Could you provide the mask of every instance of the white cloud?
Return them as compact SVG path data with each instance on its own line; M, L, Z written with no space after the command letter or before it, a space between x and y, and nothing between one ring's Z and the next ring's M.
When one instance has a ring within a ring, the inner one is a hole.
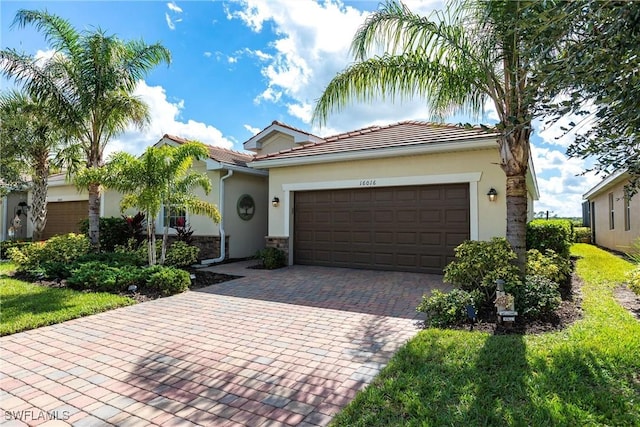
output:
M175 2L169 2L168 4L167 2L167 7L172 11L176 13L182 13L183 11L180 7L175 4Z
M205 51L203 54L204 56L208 58L212 56L212 53L208 51Z
M168 13L166 12L165 11L165 16L167 24L170 30L175 30L175 25L172 20Z
M149 125L142 131L131 127L124 133L110 142L107 148L109 153L117 151L126 151L135 155L142 153L146 147L154 144L161 139L164 134L169 134L190 140L197 140L206 144L228 148L232 148L233 142L223 135L221 131L214 127L205 123L189 120L185 123L179 120L181 110L184 108L184 101L173 102L169 101L164 88L160 86L148 86L144 81L140 81L135 91L135 95L139 97L148 104L151 118Z
M261 71L266 81L266 87L254 99L255 103L265 102L282 103L290 115L309 124L313 106L331 79L353 61L349 51L351 41L357 29L364 21L368 13L334 0L319 2L308 0L239 0L227 7L227 18L240 19L253 31L260 32L267 21L277 37L266 50L260 51L249 51L265 62ZM430 114L419 99L394 103L379 101L368 104L352 103L340 113L333 113L324 127L312 131L326 134L328 130L343 131L379 123L387 123L408 119L429 119ZM432 9L441 7L441 1L413 1L412 6L425 13Z
M231 56L227 58L228 63L234 64L232 63L237 63L238 59L237 57L233 57Z
M262 129L260 128L254 127L250 125L246 124L244 124L243 127L253 135L255 135L259 133Z
M568 158L562 151L532 145L532 155L536 171L540 193L540 200L535 203L535 211L549 211L559 216L579 217L581 213L582 195L600 181L602 177L589 173L583 175L583 171L587 168L584 160L576 158Z

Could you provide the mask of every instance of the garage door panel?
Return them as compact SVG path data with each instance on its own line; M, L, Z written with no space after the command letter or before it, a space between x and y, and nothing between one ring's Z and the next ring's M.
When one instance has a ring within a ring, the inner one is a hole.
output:
M71 233L80 233L80 222L88 217L88 201L71 201L69 202L51 202L47 203L47 223L42 235L43 239L47 239L56 235Z
M442 236L441 232L422 232L424 233L420 233L420 243L423 245L434 245L438 246L442 245Z
M397 244L402 245L413 244L414 246L417 242L419 235L415 232L400 232L396 233L396 240Z
M416 208L411 210L401 210L397 212L396 221L399 223L408 223L406 222L413 224L417 223L418 216L418 212Z
M468 184L373 188L295 192L294 197L294 263L360 268L441 273L443 268L453 257L453 248L469 237L469 203ZM334 202L327 203L327 198Z
M445 211L445 222L449 224L452 223L468 223L468 211L464 209L449 209Z
M335 211L333 215L333 222L334 224L339 223L344 223L349 224L351 221L351 212L347 211Z
M374 243L379 244L392 244L394 241L394 233L389 231L390 232L386 232L376 231L374 234Z
M352 242L356 244L360 243L363 244L368 244L372 243L372 237L371 239L372 233L369 231L353 231L351 234L352 238Z
M394 193L392 189L367 189L367 191L372 192L374 196L374 200L377 202L392 202L394 199Z
M394 214L393 210L382 210L378 211L374 211L374 220L377 224L384 223L392 223L394 220Z

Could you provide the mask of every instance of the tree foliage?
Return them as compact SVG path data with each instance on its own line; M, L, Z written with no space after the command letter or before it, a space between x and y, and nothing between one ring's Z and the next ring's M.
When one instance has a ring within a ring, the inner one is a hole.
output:
M136 85L149 71L162 62L170 63L170 52L160 44L148 45L141 40L124 41L99 29L79 31L66 20L47 12L21 9L17 12L12 26L23 27L32 26L43 35L55 53L49 58L37 60L13 49L0 50L0 69L3 76L11 78L31 95L48 106L51 116L56 118L72 135L82 148L87 168L99 168L103 163L103 153L108 142L132 124L142 128L149 121L148 106L133 94ZM89 236L96 247L99 241L100 182L88 182L87 187L89 194Z
M206 158L208 153L204 145L197 142L191 142L175 147L164 145L159 147L151 146L138 158L128 153L122 152L113 155L104 168L85 171L77 176L79 186L97 180L103 183L105 187L122 192L121 209L136 208L145 213L147 218L147 228L149 264L153 266L156 262L156 252L155 223L163 207L173 207L187 210L191 213L210 217L215 222L220 222L220 214L214 205L203 200L193 193L193 189L200 188L208 194L211 190L211 183L206 174L194 171L191 167L194 159ZM166 250L169 224L165 222L160 263L164 263Z
M77 153L68 143L68 136L62 126L50 112L47 104L37 100L23 92L14 90L0 93L0 117L2 125L0 129L0 181L6 192L15 189L26 188L25 178L29 177L32 194L30 217L33 227L34 239L39 240L46 225L47 205L46 200L49 174L74 160Z
M554 121L568 114L575 114L579 119L562 126L564 130L576 136L568 150L570 156L595 159L593 169L602 173L611 173L617 170L628 170L631 176L631 185L627 188L635 193L640 183L640 111L637 106L640 95L640 2L631 2L591 0L576 2L557 2L546 26L553 28L557 38L545 42L554 48L548 50L546 59L536 73L536 78L542 82L540 109Z

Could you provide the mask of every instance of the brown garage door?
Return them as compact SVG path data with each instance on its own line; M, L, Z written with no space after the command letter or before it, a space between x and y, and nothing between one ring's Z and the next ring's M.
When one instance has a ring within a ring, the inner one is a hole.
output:
M453 259L453 249L469 237L469 184L438 185L331 190L296 192L294 202L294 262L300 264L435 273L441 274L445 265Z
M80 233L79 222L88 217L88 201L73 201L71 202L51 202L47 203L47 221L45 229L43 233L43 239L47 239L53 236L73 232Z

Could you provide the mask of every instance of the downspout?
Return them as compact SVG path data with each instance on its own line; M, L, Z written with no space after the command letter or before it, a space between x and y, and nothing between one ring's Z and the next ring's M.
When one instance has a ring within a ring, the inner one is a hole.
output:
M220 247L220 256L216 258L202 260L200 264L207 265L222 262L226 257L226 244L225 246L226 234L224 228L224 196L225 198L224 181L233 175L233 170L228 170L226 175L220 178L219 199L219 207L221 218L219 225Z

